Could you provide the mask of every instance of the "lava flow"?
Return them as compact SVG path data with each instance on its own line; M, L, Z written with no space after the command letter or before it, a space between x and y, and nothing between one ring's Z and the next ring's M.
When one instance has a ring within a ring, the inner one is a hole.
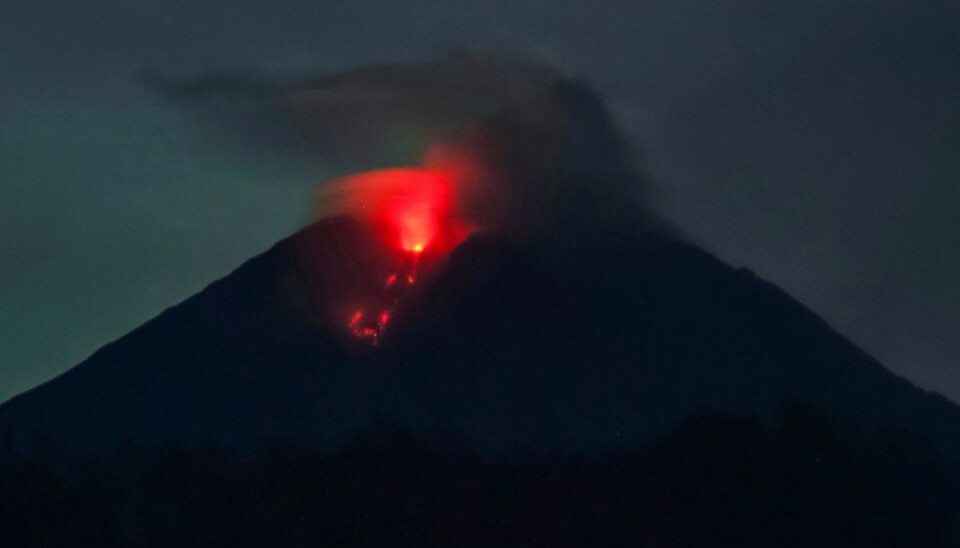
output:
M354 311L348 324L349 329L357 338L368 342L376 346L383 336L394 309L406 292L409 287L415 283L418 275L417 269L420 253L424 250L425 246L421 244L413 244L412 249L405 253L404 259L397 270L388 275L383 286L377 293L374 300L380 304L381 311L377 314L375 309L359 308Z
M396 307L422 275L420 271L424 258L434 263L448 254L473 231L472 225L455 215L458 179L462 171L438 168L392 168L366 172L340 179L327 186L327 196L335 201L336 210L349 214L370 226L390 251L389 272L377 288L370 288L361 300L366 304L350 308L347 326L354 336L375 345L380 342Z

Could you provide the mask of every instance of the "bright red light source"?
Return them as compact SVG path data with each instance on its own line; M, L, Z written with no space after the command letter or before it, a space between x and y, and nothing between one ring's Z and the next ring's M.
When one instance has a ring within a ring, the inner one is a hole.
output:
M470 189L476 182L476 174L467 161L437 153L424 162L427 167L379 169L345 177L325 184L320 191L321 204L327 213L347 214L371 227L394 256L386 259L383 285L378 285L356 299L364 304L352 314L347 328L359 339L378 344L396 306L408 294L407 289L429 273L430 266L437 264L477 228L461 213L473 207ZM374 309L366 308L376 302Z
M456 187L458 183L456 174L449 170L432 168L390 168L361 173L328 183L324 191L331 202L333 210L350 214L377 226L388 244L399 251L418 253L428 252L432 255L444 255L463 242L473 229L469 224L458 217L455 212Z

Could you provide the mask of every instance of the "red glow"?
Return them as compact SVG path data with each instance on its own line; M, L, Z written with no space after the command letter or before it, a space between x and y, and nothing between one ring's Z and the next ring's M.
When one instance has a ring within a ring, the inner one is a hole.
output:
M381 337L390 318L389 311L383 310L374 323L362 309L354 312L348 324L350 331L358 338L369 342L374 345L378 344Z
M350 327L354 328L358 327L363 318L363 311L357 309L353 315L349 323Z
M459 174L456 170L433 168L390 168L365 172L343 178L328 184L326 191L334 209L365 220L378 227L388 244L398 250L419 254L444 255L464 241L473 228L457 215L456 192Z
M394 256L387 259L383 285L373 288L358 300L367 304L354 311L346 327L358 338L377 346L397 304L408 295L407 289L467 238L476 228L461 211L469 208L467 191L476 175L468 162L449 155L436 152L425 161L426 167L380 169L349 176L327 183L322 190L323 204L329 213L347 214L371 227ZM374 309L367 308L371 303L378 303Z

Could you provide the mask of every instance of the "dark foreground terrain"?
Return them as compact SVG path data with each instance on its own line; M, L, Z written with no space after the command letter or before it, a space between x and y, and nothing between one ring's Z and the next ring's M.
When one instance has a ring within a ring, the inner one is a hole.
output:
M841 424L805 404L784 406L771 426L754 420L710 415L693 416L639 449L575 456L532 452L503 462L477 458L460 434L440 425L422 437L385 424L360 433L339 452L316 451L290 440L275 439L247 457L209 443L192 446L170 444L150 450L127 444L108 456L95 459L67 458L52 452L0 457L0 534L6 546L671 546L847 546L880 547L957 546L960 541L960 466L947 462L927 440L902 431L883 429L865 430L852 423Z

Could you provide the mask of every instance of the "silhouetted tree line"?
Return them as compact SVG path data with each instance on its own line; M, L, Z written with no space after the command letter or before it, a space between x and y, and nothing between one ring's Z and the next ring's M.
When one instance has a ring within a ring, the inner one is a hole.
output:
M351 444L337 453L322 453L293 442L272 440L254 455L241 455L212 445L142 448L128 444L108 457L93 459L65 458L40 446L29 455L4 454L0 459L0 546L613 546L902 546L960 546L960 481L957 464L946 462L929 442L907 432L857 428L804 405L791 405L773 422L705 414L692 417L650 444L639 449L586 456L532 454L497 462L476 458L453 431L442 429L421 438L389 425L359 433Z

